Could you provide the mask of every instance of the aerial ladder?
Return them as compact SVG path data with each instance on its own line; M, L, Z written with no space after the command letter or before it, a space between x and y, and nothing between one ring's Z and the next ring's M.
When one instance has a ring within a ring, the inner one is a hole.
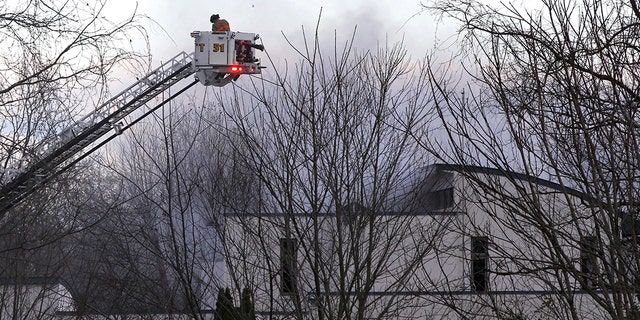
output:
M37 147L38 157L22 169L16 169L14 175L0 187L0 213L7 211L56 176L65 171L147 116L199 82L204 85L222 87L236 80L243 74L260 74L263 68L255 55L256 49L263 50L262 45L255 42L260 38L255 33L232 32L193 31L190 36L195 40L195 51L189 54L182 52L138 80L133 84L101 105L72 125L58 133L57 136L41 141ZM181 88L157 105L147 107L147 102L174 86L191 75L195 76L194 81Z

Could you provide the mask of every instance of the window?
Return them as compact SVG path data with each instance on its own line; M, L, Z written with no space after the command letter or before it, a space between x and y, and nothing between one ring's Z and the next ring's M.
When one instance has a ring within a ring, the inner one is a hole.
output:
M631 281L629 284L634 286L636 290L640 290L640 271L636 262L636 258L640 250L640 221L639 212L635 211L632 213L623 213L621 219L620 227L621 233L622 253L621 257L624 264L628 269L628 274L634 275L627 280L623 277L624 281Z
M431 191L426 195L426 205L429 210L439 210L448 208L453 206L454 201L453 200L453 187L439 190Z
M359 203L353 202L343 207L338 211L337 215L340 221L342 228L353 231L354 230L358 230L358 228L364 226L361 224L368 222L368 218L372 217L372 211Z
M471 237L471 289L477 292L486 292L488 289L488 262L489 258L488 249L488 237Z
M598 247L597 242L597 238L593 236L586 237L582 237L580 241L580 268L582 284L582 288L592 288L596 286L597 282L598 274L597 270L596 257Z
M297 262L297 248L298 244L296 239L286 238L281 238L280 241L280 288L282 294L292 294L296 292Z
M629 214L624 214L621 220L622 222L620 228L623 241L624 240L632 240L640 236L640 220L636 217Z

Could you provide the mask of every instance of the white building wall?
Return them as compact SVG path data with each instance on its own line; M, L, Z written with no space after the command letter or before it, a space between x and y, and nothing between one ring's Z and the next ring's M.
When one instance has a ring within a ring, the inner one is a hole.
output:
M59 312L74 311L73 299L69 291L63 285L59 284L51 284L41 285L37 284L21 285L9 284L0 286L0 319L53 319L57 317Z
M315 287L312 268L315 252L323 267L321 277L329 296L353 289L341 287L341 276L349 279L352 269L340 275L340 251L338 245L360 241L375 241L388 257L377 265L383 269L369 293L371 316L389 304L399 305L397 317L421 319L459 319L474 313L476 319L496 319L496 310L504 310L504 318L526 315L541 319L560 319L554 310L567 308L566 302L553 293L559 286L555 257L565 255L561 263L572 264L578 269L579 247L575 240L588 233L591 227L585 218L589 211L578 198L548 187L521 181L510 180L503 176L479 175L481 187L456 173L439 176L447 180L431 182L433 188L454 187L454 207L428 212L414 208L406 213L389 213L376 216L373 231L361 234L360 238L349 239L349 233L343 233L343 241L337 241L337 221L335 215L328 214L319 216L299 215L289 218L293 236L301 242L298 254L300 291L306 294ZM229 216L226 228L227 260L237 271L236 279L229 278L230 283L248 283L254 285L257 311L271 310L283 315L294 309L292 300L280 294L279 253L278 241L284 234L285 216L280 214L253 216ZM490 239L489 252L489 293L474 292L471 287L470 239L474 236L486 236ZM571 298L584 319L602 319L603 313L598 309L589 295L578 292ZM514 195L512 200L493 199L487 188ZM313 318L315 305L313 299L303 301L303 309ZM547 243L539 224L548 224L554 243ZM580 291L580 286L577 282L573 286L563 289ZM527 269L538 271L529 273L522 271ZM529 193L530 199L521 199ZM558 252L548 252L549 247ZM317 235L317 246L313 247ZM530 211L536 214L523 214Z

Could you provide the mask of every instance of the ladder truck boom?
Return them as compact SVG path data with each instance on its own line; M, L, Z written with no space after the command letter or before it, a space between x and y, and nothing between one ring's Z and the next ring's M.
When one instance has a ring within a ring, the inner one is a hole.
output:
M255 43L259 37L253 33L233 32L215 33L208 31L195 31L190 34L195 40L195 51L190 54L181 52L79 120L74 125L63 130L54 139L46 139L37 146L40 157L22 170L18 170L15 176L0 188L0 214L9 209L57 175L66 170L145 117L198 82L207 86L211 85L221 87L237 79L241 74L260 74L262 69L259 60L255 58L255 49L263 50L262 46ZM150 100L174 86L182 80L195 74L195 80L155 107L145 106Z

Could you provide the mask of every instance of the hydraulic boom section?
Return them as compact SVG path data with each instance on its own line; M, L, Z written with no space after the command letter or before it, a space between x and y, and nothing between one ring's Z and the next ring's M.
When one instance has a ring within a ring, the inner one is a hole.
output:
M232 32L215 33L208 31L195 31L190 34L195 40L195 50L193 54L180 53L130 86L54 137L46 139L37 146L39 157L24 168L12 170L17 174L0 188L0 214L9 209L52 178L70 167L125 130L198 82L204 85L223 86L238 78L241 74L260 74L262 68L259 61L255 56L255 49L263 50L262 45L254 43L259 37L254 33ZM154 107L145 106L149 101L194 73L196 80Z
M38 146L40 157L21 171L10 181L0 189L0 212L7 210L47 181L58 172L62 163L81 153L85 148L110 132L117 135L121 132L122 126L121 120L159 94L194 72L191 55L182 52L159 67L78 121L75 125L63 130L53 139L47 139Z

